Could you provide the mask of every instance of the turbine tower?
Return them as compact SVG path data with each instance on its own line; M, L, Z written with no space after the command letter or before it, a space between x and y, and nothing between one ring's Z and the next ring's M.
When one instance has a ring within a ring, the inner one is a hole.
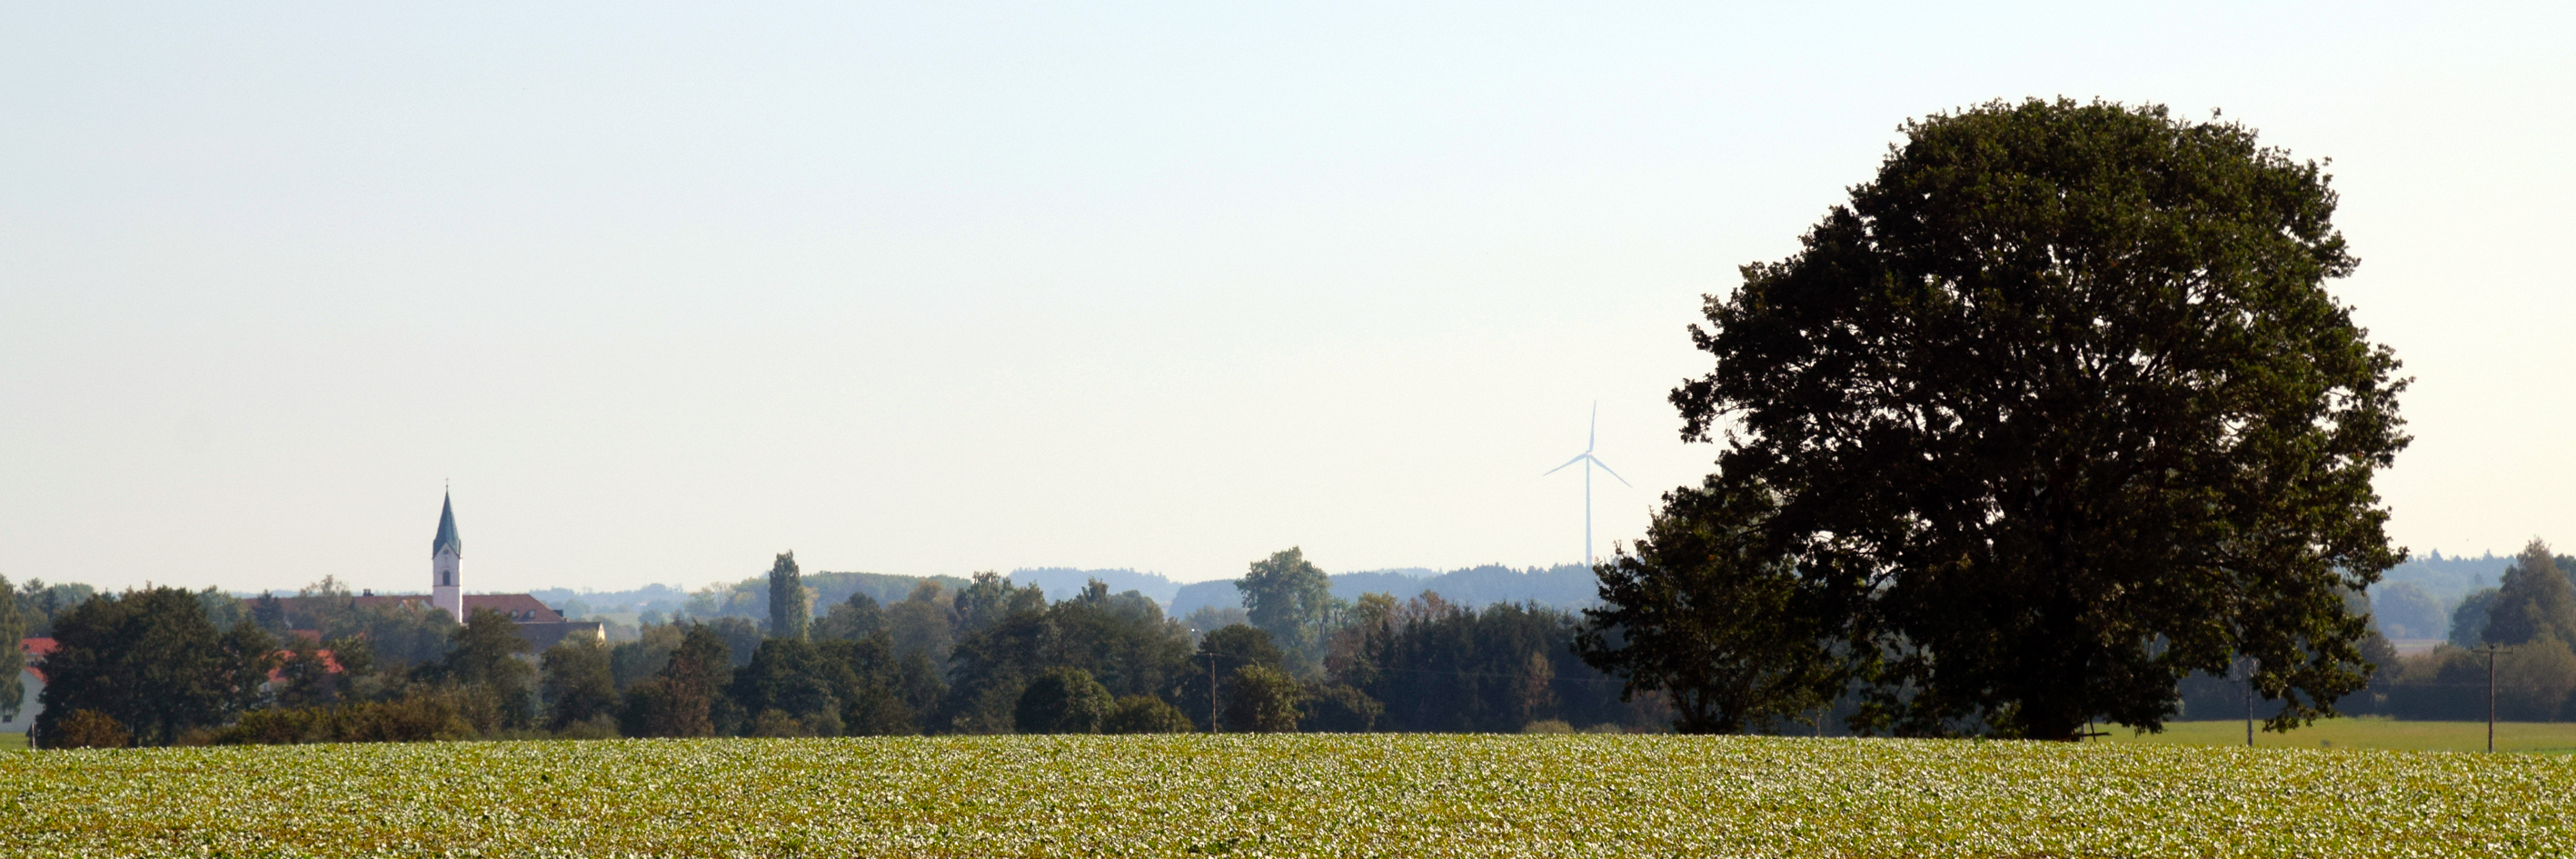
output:
M1593 405L1591 428L1585 451L1572 459L1542 475L1546 476L1579 463L1584 465L1585 512L1584 537L1584 562L1587 567L1593 563L1592 546L1593 531L1591 505L1591 470L1596 467L1618 480L1624 485L1632 486L1592 454L1597 441L1597 400Z

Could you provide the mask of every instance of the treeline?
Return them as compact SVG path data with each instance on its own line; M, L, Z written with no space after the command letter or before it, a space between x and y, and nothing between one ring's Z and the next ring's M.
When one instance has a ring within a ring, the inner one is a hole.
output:
M2363 641L2364 656L2376 667L2366 687L2335 702L2337 710L2348 715L2375 715L2407 720L2486 720L2491 679L2496 718L2506 721L2550 722L2576 720L2576 603L2576 560L2555 554L2545 542L2534 540L2508 562L2498 586L2470 593L2451 614L2449 639L2423 652L2401 655L2377 630L2388 628L2383 595L2353 606L2354 612L2371 612L2375 630ZM2248 691L2241 671L2228 676L2198 674L2181 684L2183 719L2240 718L2246 707Z
M989 573L954 582L916 579L894 600L883 587L854 587L819 613L792 556L779 556L762 594L767 620L733 616L645 625L631 641L567 640L534 654L508 617L480 610L462 624L416 604L361 605L327 579L290 602L156 588L97 596L49 619L56 642L33 740L45 747L391 741L462 739L1143 732L1656 730L1669 718L1654 700L1622 702L1619 683L1584 665L1570 650L1579 618L1541 605L1492 605L1471 612L1430 593L1402 602L1378 593L1351 602L1332 597L1323 575L1293 549L1259 562L1241 584L1246 623L1195 634L1138 591L1113 594L1097 581L1061 601Z
M2492 650L2492 684L2497 718L2513 721L2576 721L2576 577L2576 559L2556 555L2546 543L2534 538L2505 570L2498 586L2472 592L2453 610L2449 640L2422 654L2395 657L2381 665L2368 690L2346 708L2354 712L2383 714L2402 719L2465 720L2486 718L2490 657L2479 651Z

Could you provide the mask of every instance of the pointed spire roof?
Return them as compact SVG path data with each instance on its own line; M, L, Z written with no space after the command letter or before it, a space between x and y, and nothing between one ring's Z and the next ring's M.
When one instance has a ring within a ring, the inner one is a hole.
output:
M441 515L436 535L433 542L433 558L444 550L453 549L461 556L461 541L455 525L452 509L452 501L443 496Z

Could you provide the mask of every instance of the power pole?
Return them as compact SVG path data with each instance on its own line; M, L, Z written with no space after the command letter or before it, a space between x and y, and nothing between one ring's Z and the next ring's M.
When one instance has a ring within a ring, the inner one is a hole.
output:
M2488 716L2487 733L2487 753L2494 753L2494 740L2496 717L2494 668L2496 656L2508 650L2490 643L2472 652L2484 656L2486 660Z
M1210 731L1212 735L1220 732L1220 723L1221 717L1218 705L1216 654L1210 651L1208 657L1210 684Z
M2255 745L2255 733L2253 720L2254 674L2254 667L2250 660L2240 656L2231 668L2242 675L2243 687L2242 691L2246 737L2246 744L2249 748Z

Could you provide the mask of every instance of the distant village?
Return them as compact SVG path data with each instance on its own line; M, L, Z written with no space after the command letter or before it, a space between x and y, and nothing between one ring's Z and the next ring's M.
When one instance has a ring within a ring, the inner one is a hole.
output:
M356 607L375 608L408 607L441 610L451 619L464 618L477 611L492 611L513 621L531 653L538 653L566 639L586 639L604 644L607 640L604 621L568 619L563 612L526 593L465 593L461 572L462 541L457 527L451 495L444 498L431 550L430 586L427 593L376 595L371 589L347 597L259 595L248 600L255 617L278 619L287 637L318 645L322 642L323 631L284 623L284 619L315 616L304 603L311 600L338 599ZM18 643L27 660L22 672L23 702L14 718L0 722L0 732L25 732L43 712L40 696L47 680L42 660L58 646L52 637L27 637ZM283 682L284 666L271 669L271 684ZM322 659L332 660L326 649ZM334 661L329 670L339 670Z

